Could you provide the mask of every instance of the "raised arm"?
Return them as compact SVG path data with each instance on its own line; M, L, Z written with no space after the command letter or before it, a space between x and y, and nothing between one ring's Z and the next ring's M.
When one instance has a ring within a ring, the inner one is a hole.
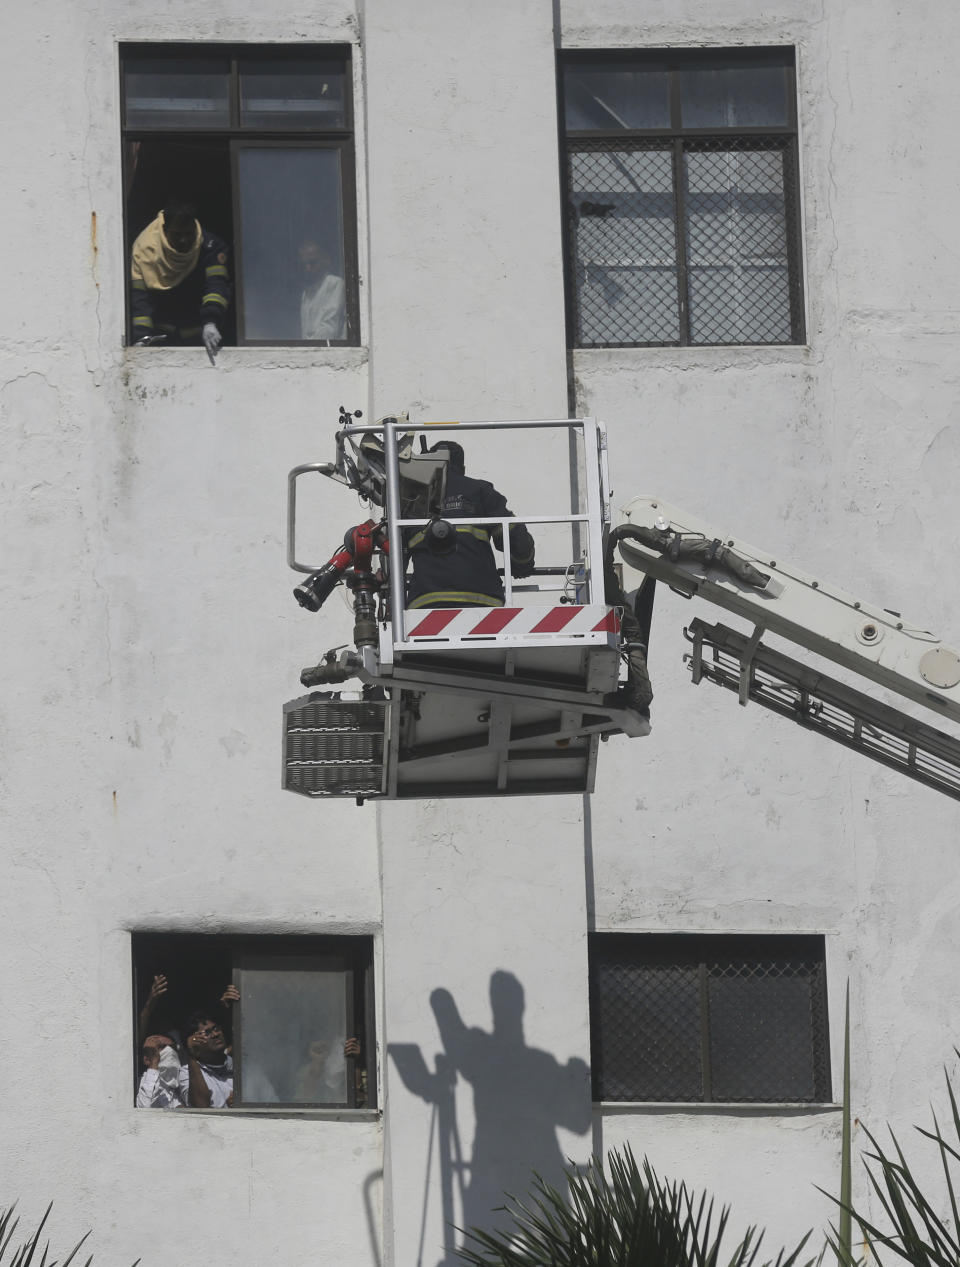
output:
M209 1108L212 1103L212 1092L204 1077L191 1045L194 1040L193 1035L186 1039L187 1059L187 1069L186 1086L187 1102L190 1107L200 1107Z
M161 973L154 975L150 991L139 1014L137 1039L138 1047L142 1047L149 1032L149 1023L159 1000L167 991L168 985L165 975Z
M433 991L430 1000L445 1051L455 1067L469 1080L473 1080L480 1055L477 1040L480 1034L467 1028L460 1016L453 998L449 991L441 988Z

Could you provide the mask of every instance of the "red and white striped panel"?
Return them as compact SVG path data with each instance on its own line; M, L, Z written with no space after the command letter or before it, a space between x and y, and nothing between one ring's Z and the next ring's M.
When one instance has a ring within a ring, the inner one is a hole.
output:
M548 608L535 606L526 607L423 609L405 611L404 624L407 639L434 639L510 638L528 636L566 636L593 633L618 634L619 622L616 609L608 606L567 604Z

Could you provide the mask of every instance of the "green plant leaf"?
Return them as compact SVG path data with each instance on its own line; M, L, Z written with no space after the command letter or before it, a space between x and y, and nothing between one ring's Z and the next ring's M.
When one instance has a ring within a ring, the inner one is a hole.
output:
M478 1267L754 1267L763 1236L752 1226L727 1258L721 1254L730 1211L726 1207L715 1213L714 1201L693 1193L683 1184L660 1180L647 1159L639 1167L629 1147L609 1154L606 1171L597 1157L583 1171L571 1165L566 1172L567 1188L565 1195L536 1177L525 1201L511 1195L506 1202L512 1225L502 1233L473 1228L465 1231L465 1245L456 1252L463 1261ZM782 1250L772 1267L795 1267L807 1237L788 1256Z

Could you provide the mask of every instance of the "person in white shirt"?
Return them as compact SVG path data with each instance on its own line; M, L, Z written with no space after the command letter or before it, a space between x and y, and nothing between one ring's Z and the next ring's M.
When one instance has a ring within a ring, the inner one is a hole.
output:
M142 1050L145 1069L140 1081L136 1098L136 1107L141 1108L175 1109L186 1103L180 1087L181 1064L174 1044L167 1035L152 1035L145 1039Z
M344 279L331 271L332 261L329 251L313 240L307 239L299 247L299 262L304 275L304 287L301 297L301 339L313 341L345 340L346 336L345 287Z

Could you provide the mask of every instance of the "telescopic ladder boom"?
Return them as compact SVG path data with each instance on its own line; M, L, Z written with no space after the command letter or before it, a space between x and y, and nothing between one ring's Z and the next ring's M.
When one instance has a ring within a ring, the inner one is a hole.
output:
M893 611L858 598L716 528L654 496L640 496L622 509L614 537L624 565L624 589L632 590L650 575L689 597L696 595L753 623L750 637L722 625L693 620L687 633L693 647L687 658L695 685L704 678L736 691L742 705L750 699L960 800L960 741L766 646L760 640L768 630L953 721L960 721L960 657L934 634Z

